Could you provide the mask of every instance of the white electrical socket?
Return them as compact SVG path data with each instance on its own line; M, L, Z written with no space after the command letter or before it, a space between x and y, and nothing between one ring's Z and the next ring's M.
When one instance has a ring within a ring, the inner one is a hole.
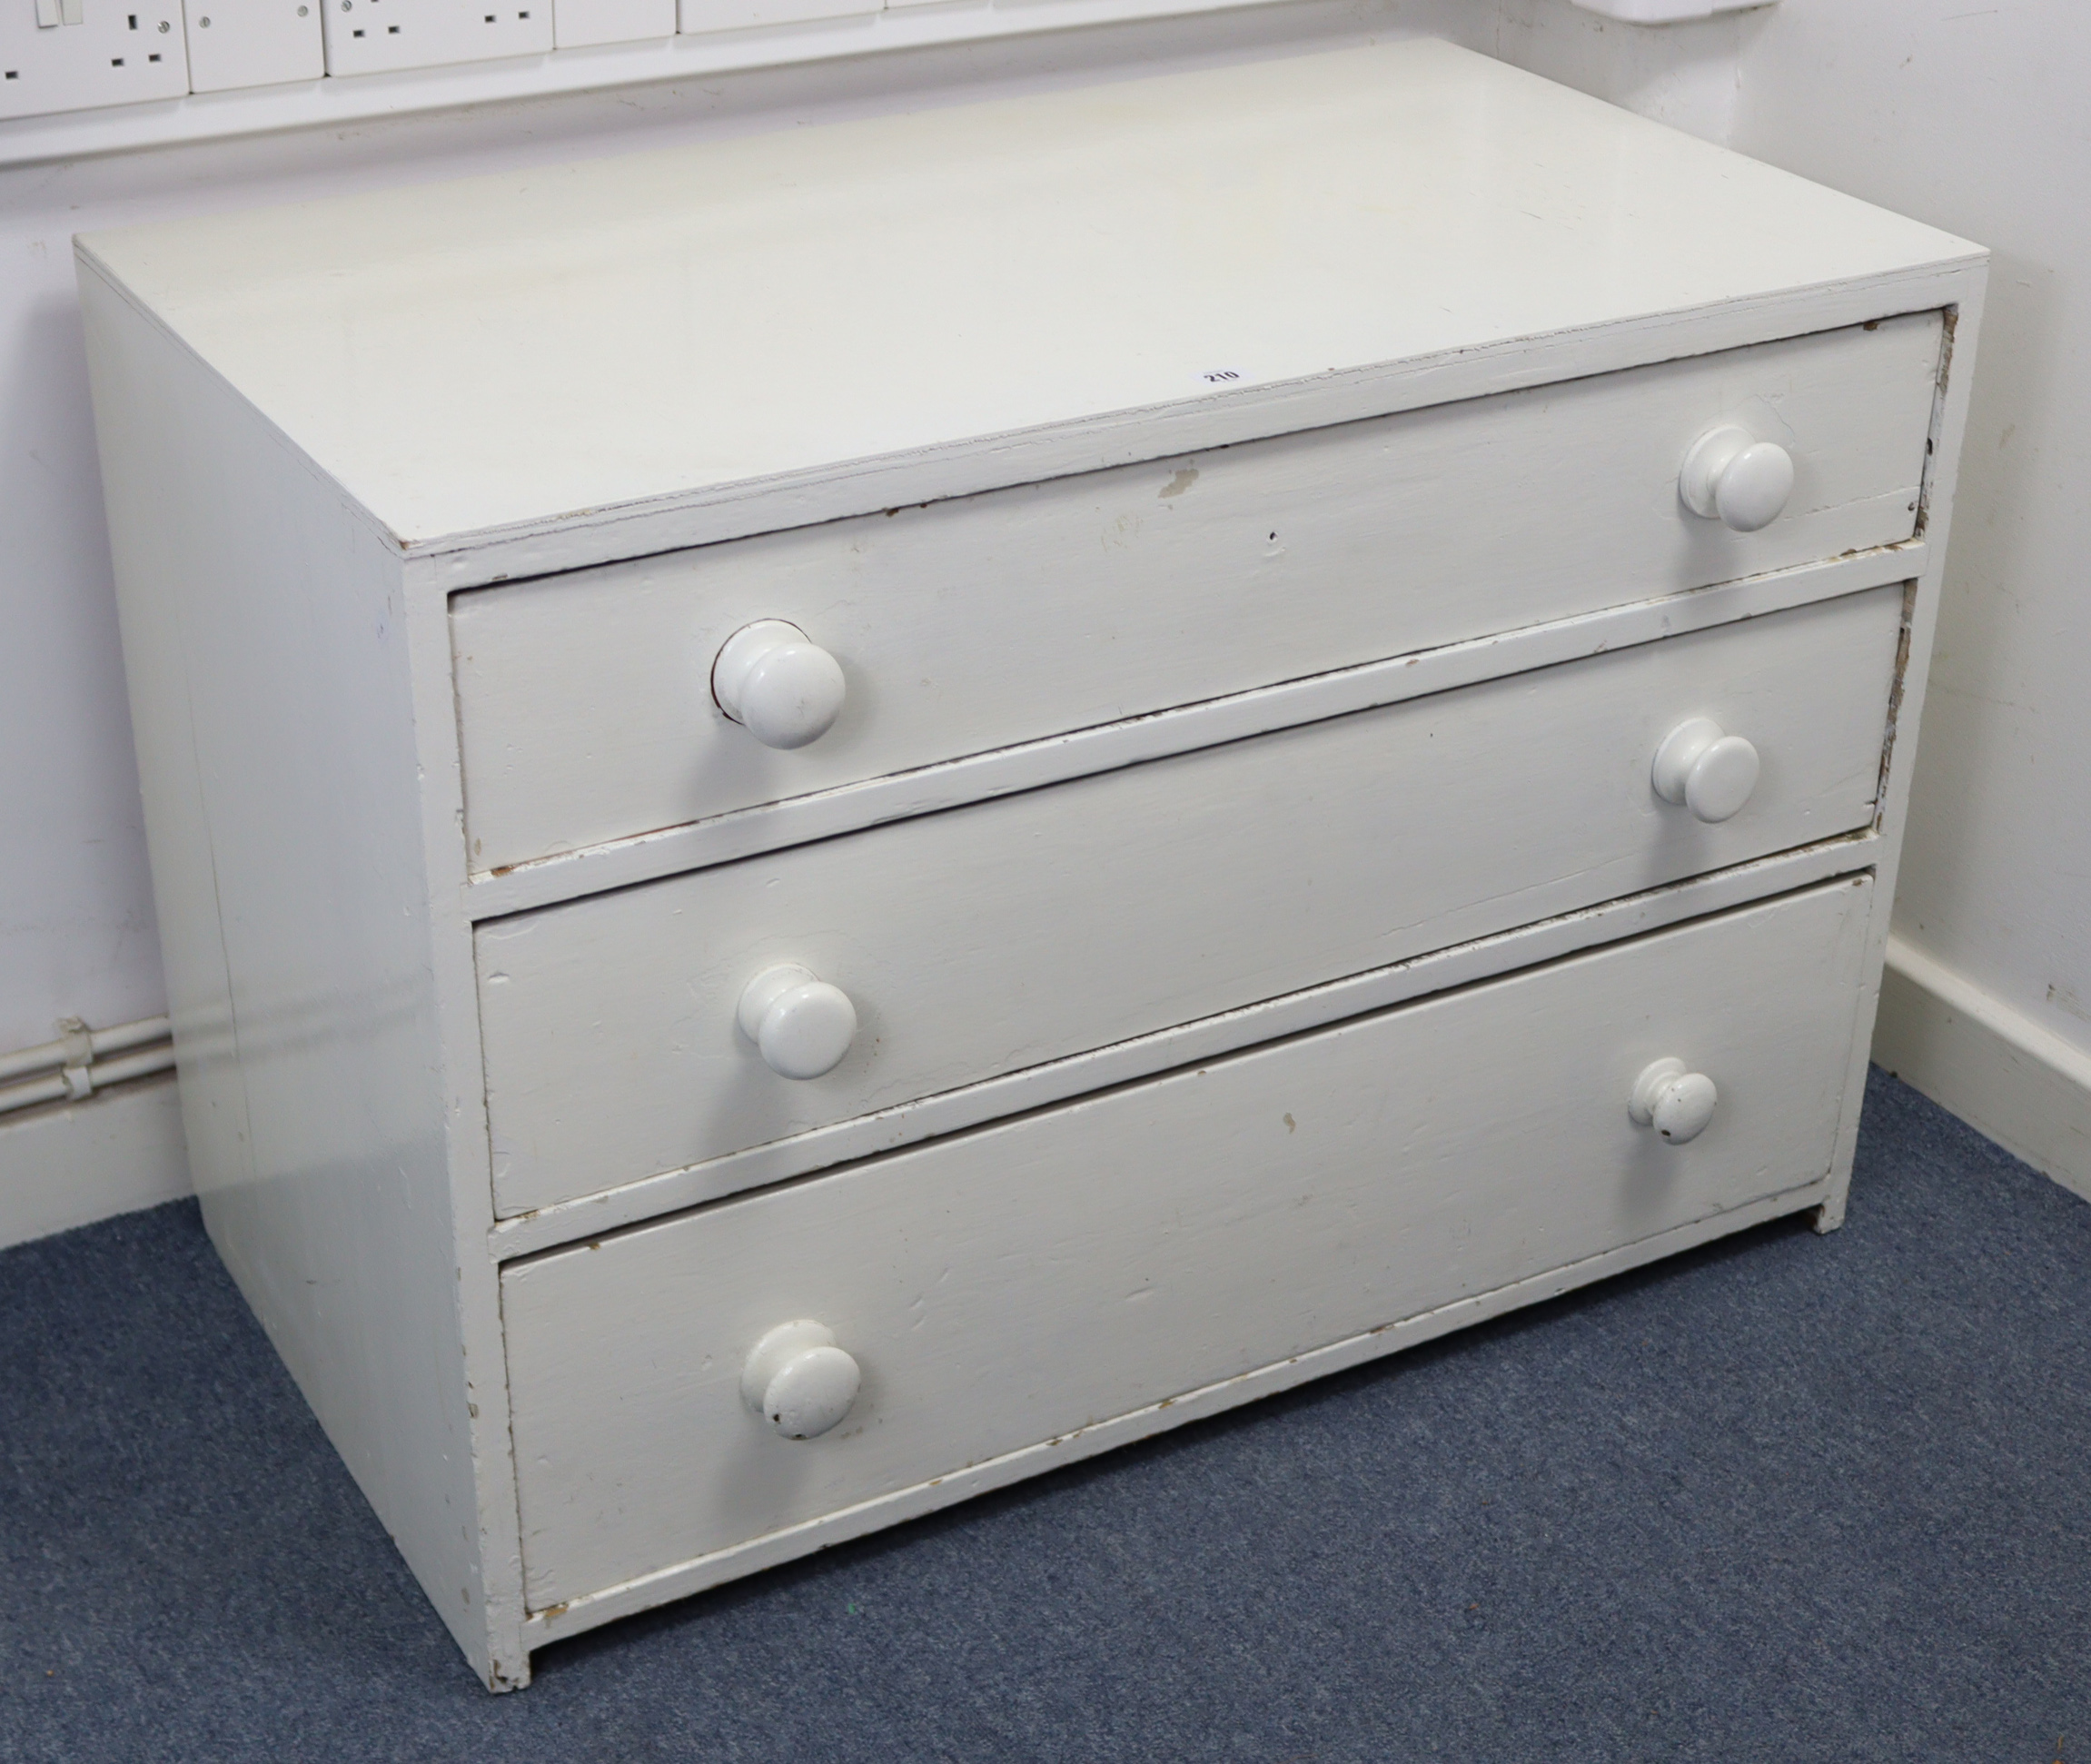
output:
M875 14L884 10L884 0L679 0L679 30L686 34L698 34Z
M322 0L326 71L331 76L342 76L542 54L553 49L553 0ZM201 7L207 0L190 0Z
M179 0L0 0L0 118L11 118L183 96L191 90Z
M555 45L561 49L669 37L677 34L677 0L553 0Z
M321 10L324 0L187 0L187 45L192 90L198 93L319 79L325 73Z

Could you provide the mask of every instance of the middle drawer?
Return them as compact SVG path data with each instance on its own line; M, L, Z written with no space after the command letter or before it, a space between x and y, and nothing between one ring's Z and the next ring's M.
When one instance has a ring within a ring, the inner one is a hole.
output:
M1901 590L1891 587L752 858L481 925L476 944L497 1210L504 1216L558 1203L1868 825L1873 813L1901 619ZM749 980L778 965L797 965L848 996L857 1028L838 1065L810 1080L778 1075L736 1019ZM1668 733L1695 717L1754 743L1762 768L1740 811L1712 824L1655 793L1650 763Z

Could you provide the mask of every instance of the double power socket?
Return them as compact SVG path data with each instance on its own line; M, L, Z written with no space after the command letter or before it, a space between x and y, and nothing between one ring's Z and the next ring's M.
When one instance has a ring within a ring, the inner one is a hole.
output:
M547 54L557 50L669 38L677 34L748 29L878 12L883 0L0 0L0 120L141 103L235 89Z

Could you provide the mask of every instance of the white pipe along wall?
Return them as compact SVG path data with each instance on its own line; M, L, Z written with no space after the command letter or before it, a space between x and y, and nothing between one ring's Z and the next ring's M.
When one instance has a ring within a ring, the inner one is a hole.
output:
M2065 83L2091 46L2091 18L2057 1L1974 15L1958 0L1802 0L1664 27L1621 23L1555 0L1291 0L1289 4L498 104L249 138L162 146L0 171L0 406L6 417L0 504L11 641L0 654L0 729L15 755L0 856L0 1049L49 1050L55 1021L143 1025L164 1011L69 248L73 232L639 149L681 140L1408 35L1443 35L1977 240L1997 251L1947 585L1878 1050L1914 1083L2055 1174L2091 1192L2091 956L2079 908L2090 833L2068 757L2083 746L2091 708L2066 688L2086 646L2069 598L2086 519L2067 487L2091 441L2091 350L2068 321L2091 273L2076 208L2091 144ZM171 1079L134 1074L114 1086L0 1113L0 1244L179 1195L186 1183Z

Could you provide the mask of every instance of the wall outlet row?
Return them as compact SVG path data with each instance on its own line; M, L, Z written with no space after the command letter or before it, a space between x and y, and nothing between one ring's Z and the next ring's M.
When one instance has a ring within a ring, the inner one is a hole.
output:
M251 87L541 55L553 51L877 14L886 0L0 0L0 120Z

